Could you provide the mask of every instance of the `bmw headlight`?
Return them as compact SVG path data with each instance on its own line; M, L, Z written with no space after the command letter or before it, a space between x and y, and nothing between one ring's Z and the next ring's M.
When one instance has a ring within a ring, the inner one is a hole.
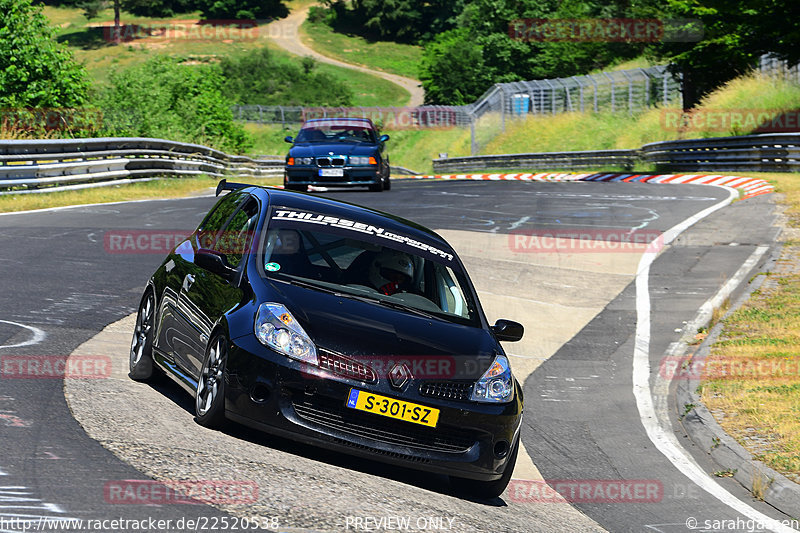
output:
M514 381L507 356L501 355L497 355L489 368L475 384L471 398L471 400L488 403L504 403L512 400L514 393Z
M370 164L369 157L365 156L350 156L349 161L351 165L366 165Z
M276 303L263 303L259 308L254 325L255 335L262 344L276 351L294 359L316 365L318 362L316 348L310 338L284 305Z
M299 165L311 165L314 163L314 159L310 157L298 157L300 158L296 158L296 164Z

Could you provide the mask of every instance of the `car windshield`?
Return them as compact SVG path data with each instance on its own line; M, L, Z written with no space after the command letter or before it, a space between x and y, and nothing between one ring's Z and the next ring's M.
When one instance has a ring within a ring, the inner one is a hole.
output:
M354 121L323 120L305 123L295 139L295 143L318 143L341 142L363 142L376 143L375 131L370 127L369 122Z
M435 247L374 226L318 214L300 213L318 218L290 218L281 214L298 215L296 211L278 209L273 211L269 228L262 242L261 257L264 276L275 279L407 311L417 314L473 325L477 325L477 315L473 298L467 287L465 275L449 250L442 250ZM321 224L327 219L328 225Z

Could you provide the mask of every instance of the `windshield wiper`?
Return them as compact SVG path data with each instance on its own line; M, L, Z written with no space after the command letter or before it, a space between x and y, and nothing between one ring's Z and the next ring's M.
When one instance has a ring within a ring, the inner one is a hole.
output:
M346 296L340 292L333 289L310 282L305 281L292 277L284 275L285 279L283 279L272 277L272 279L279 281L285 281L293 285L311 289L330 294L338 296Z
M286 275L284 275L285 279L275 278L270 278L279 281L285 281L293 285L311 289L341 297L369 303L376 303L394 309L406 311L423 317L437 319L437 316L421 309L398 302L381 298L377 296L361 295L347 292L343 292L327 287Z
M289 277L289 275L284 275L286 282L298 286L334 295L338 297L342 297L370 303L378 303L382 301L378 298L375 298L344 292L328 287L293 277ZM275 280L284 281L283 279L277 278L270 278Z
M374 300L377 301L382 305L395 309L409 312L428 318L437 319L440 318L433 314L418 308L395 301L377 298Z

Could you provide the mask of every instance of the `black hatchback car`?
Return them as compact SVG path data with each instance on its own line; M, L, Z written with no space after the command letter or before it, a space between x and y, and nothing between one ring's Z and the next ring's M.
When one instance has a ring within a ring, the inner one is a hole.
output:
M389 159L385 152L385 142L389 140L389 135L380 135L371 120L362 118L330 118L326 119L312 119L304 122L296 138L287 135L285 141L293 144L286 158L284 181L285 188L292 190L305 191L309 185L333 187L367 186L372 191L390 190L390 170Z
M489 326L467 272L452 247L435 233L409 221L361 207L291 192L229 183L222 181L217 191L228 190L189 237L174 248L149 281L141 299L130 354L130 377L146 381L157 367L194 396L197 423L219 428L227 419L306 443L411 468L444 474L456 479L455 487L481 497L499 496L510 480L518 451L523 403L522 392L499 341L516 341L522 337L522 325L502 319Z

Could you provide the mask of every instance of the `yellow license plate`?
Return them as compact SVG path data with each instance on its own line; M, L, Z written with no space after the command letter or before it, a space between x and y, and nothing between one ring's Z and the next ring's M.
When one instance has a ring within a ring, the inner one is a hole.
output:
M437 409L395 399L351 388L347 402L347 407L413 423L424 425L431 427L436 427L440 411Z

